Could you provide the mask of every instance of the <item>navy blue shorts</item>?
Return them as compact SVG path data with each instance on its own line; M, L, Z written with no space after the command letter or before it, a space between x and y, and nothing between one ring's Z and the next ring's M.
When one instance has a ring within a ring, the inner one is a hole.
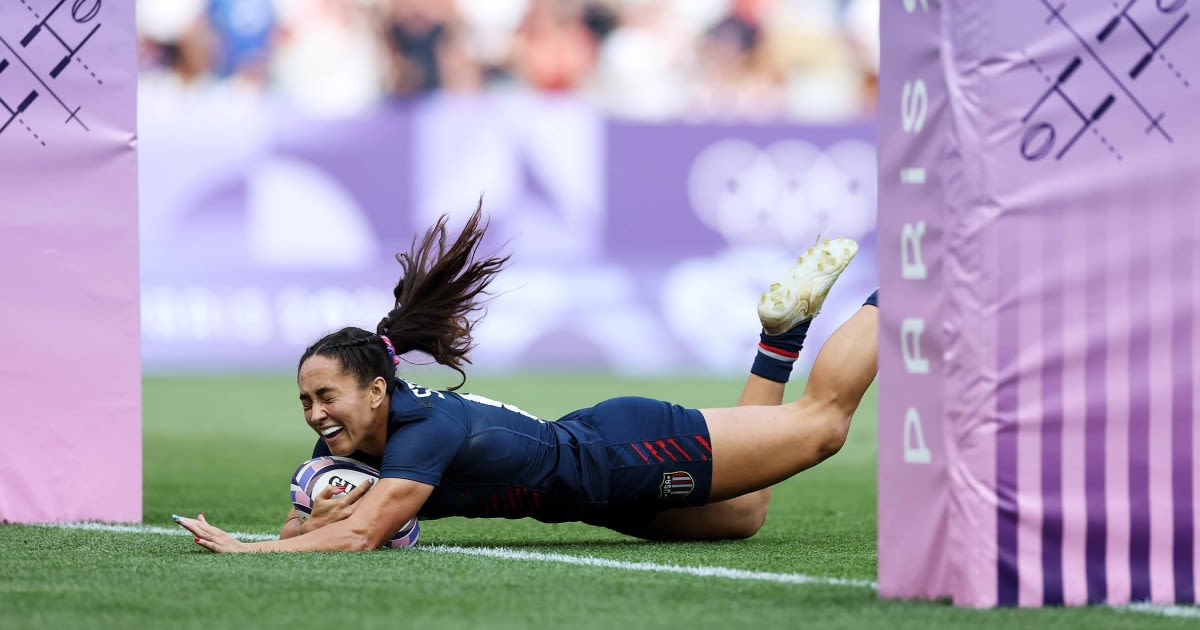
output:
M578 411L566 417L589 425L600 435L600 442L590 446L597 457L608 462L608 507L603 517L587 520L592 523L624 530L631 524L645 521L663 509L701 505L707 503L712 483L712 452L707 425L700 411L653 399L637 397L621 397L604 401L591 408Z

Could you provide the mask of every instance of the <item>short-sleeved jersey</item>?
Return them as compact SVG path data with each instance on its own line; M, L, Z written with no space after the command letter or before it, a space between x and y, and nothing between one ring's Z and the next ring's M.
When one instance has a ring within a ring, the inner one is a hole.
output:
M534 518L546 522L591 520L604 513L608 500L608 463L599 433L588 422L546 422L510 405L473 395L434 390L397 379L389 411L387 443L381 459L359 452L354 457L379 468L381 477L409 479L436 487L418 514L423 520L448 516ZM319 439L312 456L329 455L328 447Z
M360 452L353 457L378 468L382 477L409 479L436 487L418 513L423 520L448 516L534 518L546 522L583 521L625 531L626 526L668 508L698 505L707 502L712 480L711 449L706 421L700 411L648 398L618 397L572 413L549 423L512 406L475 395L433 390L397 378L389 409L388 436L382 457L374 458ZM313 457L330 454L323 440L318 440Z

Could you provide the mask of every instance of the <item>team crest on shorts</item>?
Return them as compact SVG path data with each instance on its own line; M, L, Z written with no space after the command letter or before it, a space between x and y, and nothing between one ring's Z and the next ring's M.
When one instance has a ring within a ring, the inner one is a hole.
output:
M664 499L685 497L691 494L694 489L695 485L694 479L690 473L683 471L675 471L673 472L664 473L662 483L660 486L660 498Z

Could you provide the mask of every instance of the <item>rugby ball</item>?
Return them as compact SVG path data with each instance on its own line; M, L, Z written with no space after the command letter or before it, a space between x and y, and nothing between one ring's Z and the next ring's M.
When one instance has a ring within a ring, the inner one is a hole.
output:
M302 519L307 519L311 512L315 497L319 496L325 487L332 485L338 488L335 497L347 494L362 484L379 478L378 470L351 458L335 456L326 456L309 460L300 465L291 478L291 496L293 504ZM419 537L420 529L418 520L415 516L401 528L386 546L396 548L409 547L415 545Z

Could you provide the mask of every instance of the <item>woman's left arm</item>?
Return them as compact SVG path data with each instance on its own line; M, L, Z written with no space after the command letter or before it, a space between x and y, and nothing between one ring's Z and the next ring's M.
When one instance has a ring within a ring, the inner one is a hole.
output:
M251 543L243 543L206 521L202 514L199 519L181 518L176 521L191 532L200 546L215 552L291 552L314 551L364 551L380 548L406 523L415 516L433 491L434 486L406 479L384 478L376 482L359 502L357 509L348 518L291 538Z

